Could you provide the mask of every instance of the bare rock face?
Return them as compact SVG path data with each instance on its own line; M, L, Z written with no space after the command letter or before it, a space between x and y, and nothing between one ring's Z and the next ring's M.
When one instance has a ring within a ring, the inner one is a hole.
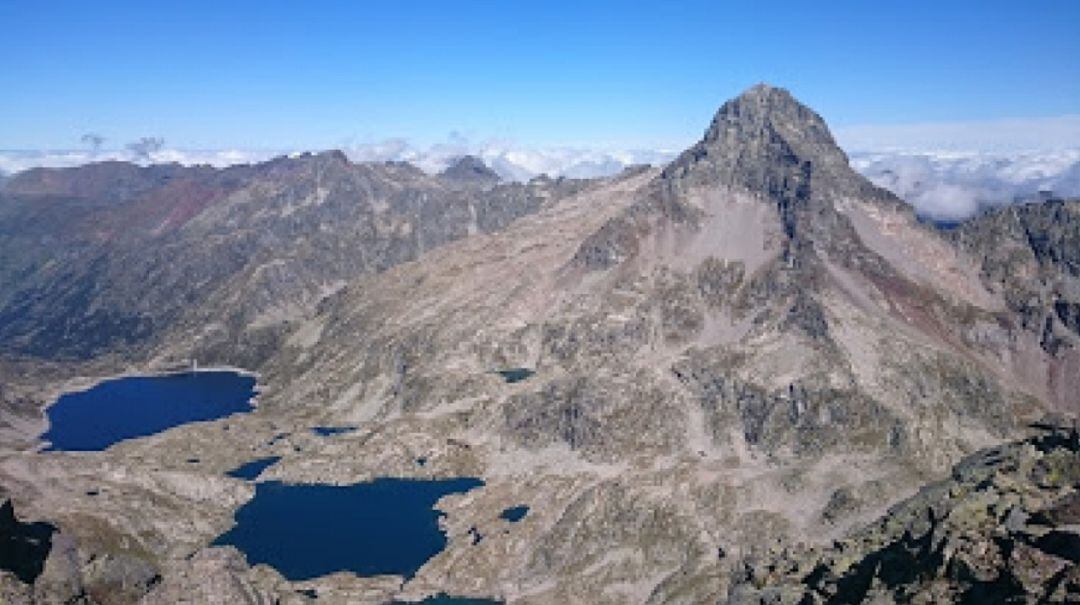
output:
M736 187L764 193L783 201L782 215L796 209L795 205L807 198L812 190L877 195L881 193L862 179L853 178L854 173L821 117L792 97L788 91L760 83L721 107L701 140L665 168L663 177L681 187L706 186Z
M1068 415L1080 410L1076 387L1075 201L983 217L948 234L919 222L901 201L854 173L820 117L782 90L762 84L722 106L700 142L664 168L636 168L608 180L496 183L467 158L439 177L402 164L352 165L340 154L285 158L255 166L196 174L163 168L170 182L213 189L190 213L165 220L160 199L175 199L154 174L119 167L100 187L121 191L112 205L75 171L15 177L0 200L0 250L28 247L26 257L3 264L17 288L0 300L0 342L23 359L1 363L3 399L31 409L34 393L54 393L73 375L153 368L193 358L257 371L262 389L255 414L194 424L83 456L27 450L0 458L0 482L18 496L16 504L73 539L75 556L58 560L51 586L66 587L61 560L82 576L151 602L304 600L312 590L321 602L413 601L444 591L517 603L837 602L895 598L932 585L952 599L1007 570L1021 587L1056 582L1067 591L1059 535L1024 539L1034 519L1062 517L1076 483L1058 461L1072 455L1049 436L1026 439L1029 423L1049 410ZM336 575L290 584L265 567L248 568L235 551L207 548L253 491L251 485L222 475L243 462L272 455L281 459L259 479L342 484L382 477L481 476L484 487L438 502L449 545L410 578ZM81 219L99 226L56 260L8 229L39 210L57 219L56 229L86 234ZM1009 506L967 516L968 505L990 494ZM357 426L330 439L311 434L310 426ZM520 524L499 518L508 506L530 508ZM128 233L115 228L122 216L145 216ZM11 436L33 423L7 417ZM948 488L919 486L959 473ZM86 576L91 560L109 568Z
M280 577L261 577L248 568L242 555L230 547L205 549L196 553L181 565L177 566L165 581L156 586L138 601L141 605L202 604L222 604L239 603L246 604L273 603L303 603L309 601L299 594L291 595Z
M1036 339L1049 360L1046 369L1049 381L1050 399L1060 407L1068 408L1080 388L1080 219L1080 201L1051 200L1041 204L1030 204L997 210L978 217L962 225L951 234L960 245L981 259L982 274L1001 294L1022 327Z

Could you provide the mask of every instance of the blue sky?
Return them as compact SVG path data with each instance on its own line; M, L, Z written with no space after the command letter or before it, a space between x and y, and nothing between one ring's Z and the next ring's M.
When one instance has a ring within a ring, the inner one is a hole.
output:
M0 149L77 148L82 133L99 132L115 147L141 136L162 136L170 146L197 149L230 148L290 149L339 147L402 136L416 144L432 144L456 132L472 139L505 139L538 146L677 147L699 137L717 106L759 80L786 87L837 127L1049 117L1080 113L1080 2L662 2L344 2L39 2L0 0Z

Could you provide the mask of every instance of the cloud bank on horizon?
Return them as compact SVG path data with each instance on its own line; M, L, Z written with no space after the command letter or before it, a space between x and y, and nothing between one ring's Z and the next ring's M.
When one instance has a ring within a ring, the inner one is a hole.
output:
M389 139L374 143L340 147L353 162L406 161L430 173L437 173L462 155L473 155L480 158L505 180L525 181L542 174L575 178L587 178L612 175L631 165L666 163L676 155L677 151L646 149L611 150L574 147L537 148L501 142L473 143L459 136L451 136L447 142L425 147L416 146L403 139ZM130 144L123 149L103 150L0 150L0 174L10 174L34 168L63 168L104 161L126 161L139 164L168 163L222 167L231 165L260 162L282 155L294 155L308 150L184 150L167 147L157 139L148 136L143 141L154 141L156 149L141 142Z
M938 124L855 126L836 128L837 139L849 154L853 168L913 205L920 215L939 221L959 221L987 208L1055 196L1080 197L1080 114L1050 118ZM354 162L407 161L430 173L439 172L458 156L476 155L506 180L524 181L541 174L579 178L608 176L635 164L663 164L677 156L678 150L660 149L617 150L574 147L537 148L503 141L474 142L453 132L444 142L421 148L402 138L343 147L343 151ZM55 151L0 151L0 177L34 167L70 167L98 161L114 160L150 163L204 164L222 166L263 161L295 150L183 150L167 147L162 139L148 136L119 150L103 150L97 134L88 149Z
M947 222L963 220L985 209L1026 202L1044 200L1052 196L1080 197L1080 148L1053 151L1004 153L951 152L867 152L850 154L852 166L877 185L889 190L912 205L920 215L934 220Z

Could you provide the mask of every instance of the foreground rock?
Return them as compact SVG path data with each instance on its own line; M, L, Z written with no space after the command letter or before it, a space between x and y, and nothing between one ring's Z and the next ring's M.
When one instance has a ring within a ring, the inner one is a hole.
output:
M735 567L728 603L814 604L867 603L1080 603L1080 437L1075 427L1049 425L1040 436L980 451L966 458L954 468L949 479L923 487L917 495L892 507L880 521L826 547L803 550L764 551L744 557Z

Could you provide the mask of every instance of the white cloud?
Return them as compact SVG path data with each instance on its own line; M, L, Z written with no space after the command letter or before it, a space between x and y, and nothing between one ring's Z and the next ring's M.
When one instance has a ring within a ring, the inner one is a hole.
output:
M888 189L914 206L920 214L936 220L961 220L982 209L1041 198L1040 192L1051 192L1057 196L1080 197L1080 148L1053 151L1006 153L947 152L893 152L851 153L852 166L878 185Z
M1039 151L965 151L958 148L911 150L880 149L849 152L853 168L912 204L920 214L938 220L961 220L984 208L1037 198L1042 190L1065 196L1080 196L1080 138L1070 140L1069 119L1059 123L1062 136L1047 138L1049 142L1073 140L1073 146ZM389 139L370 143L350 145L343 150L354 162L407 161L430 173L438 172L461 154L477 155L504 179L523 181L541 174L582 178L612 175L633 164L663 165L677 154L670 150L593 149L577 147L534 148L499 140L473 142L454 132L444 142L426 147L418 147L403 139ZM94 152L83 150L53 151L0 151L0 174L10 174L36 166L65 167L106 160L122 160L146 163L176 162L184 165L205 164L216 166L259 162L294 150L220 150L198 151L165 148L150 152L147 158L140 158L132 149ZM938 134L963 130L949 126L943 130L936 124ZM905 136L914 137L918 130L931 125L914 126ZM888 127L896 133L903 127ZM933 139L926 130L920 135Z
M523 181L542 174L580 178L606 176L617 173L630 165L646 163L653 164L667 163L677 152L665 150L607 150L571 147L536 148L523 146L504 141L488 141L474 144L458 134L452 134L448 141L425 148L416 147L398 138L376 143L352 146L343 150L354 161L385 161L389 160L408 161L430 173L441 171L455 158L468 154L479 157L504 179Z
M194 151L170 149L166 148L147 154L144 159L131 150L104 150L96 153L81 150L33 151L0 151L0 171L10 174L36 167L70 167L110 160L129 161L141 164L174 162L186 165L196 165L201 164L221 167L235 164L259 162L284 153L271 151L220 150Z

